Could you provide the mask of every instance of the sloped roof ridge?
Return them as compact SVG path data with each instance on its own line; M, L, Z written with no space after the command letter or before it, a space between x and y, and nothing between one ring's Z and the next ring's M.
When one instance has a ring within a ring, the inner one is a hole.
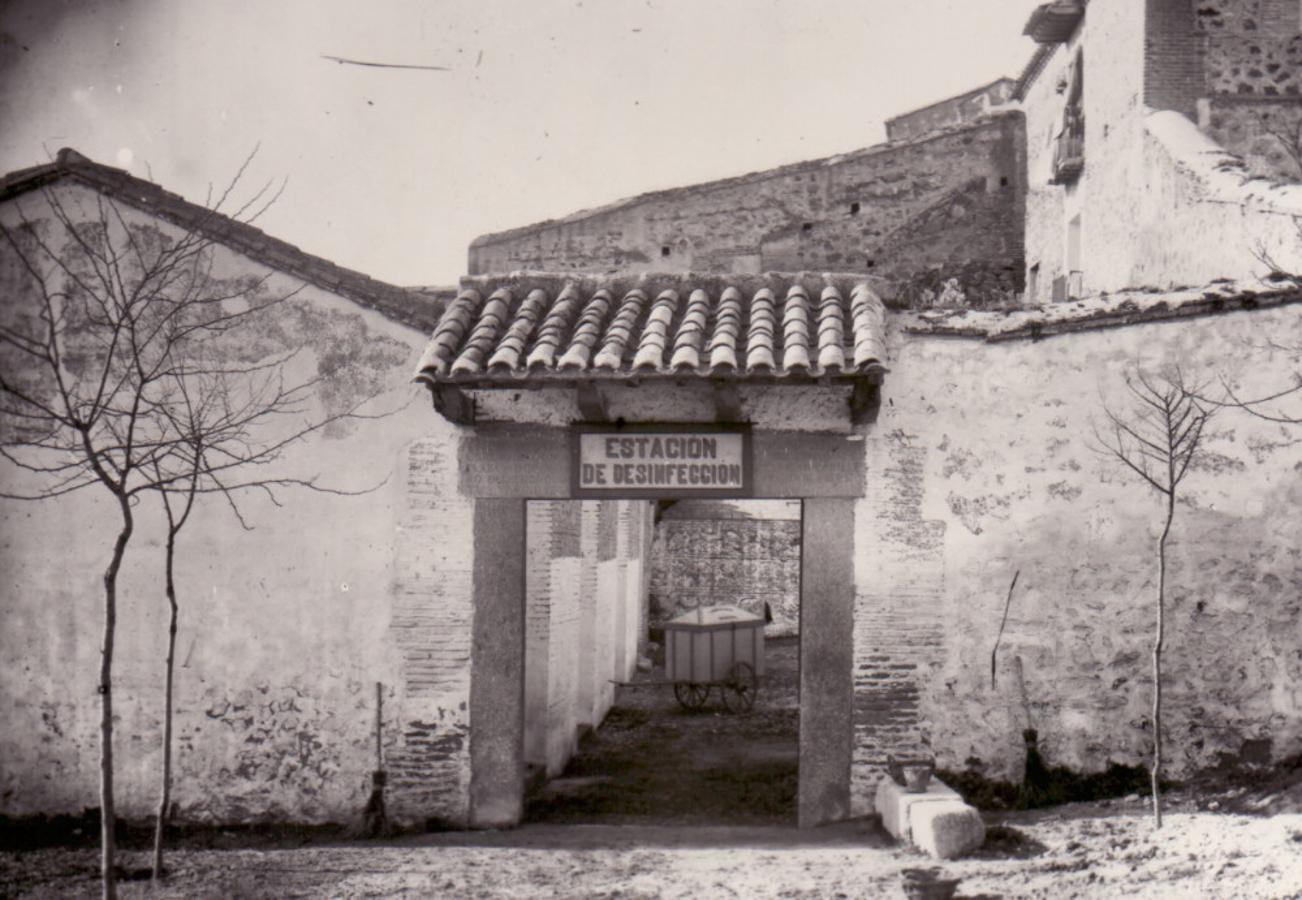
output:
M191 228L263 264L376 311L401 324L427 333L437 321L440 310L426 297L308 253L253 226L199 204L122 170L95 162L72 148L61 148L52 162L11 172L0 178L0 203L66 178L101 192L121 202L184 228Z
M990 111L981 119L944 128L910 139L883 142L866 147L812 160L805 160L734 176L646 192L554 218L478 236L470 244L471 248L490 245L553 227L583 221L646 202L673 197L681 194L715 191L771 178L817 170L851 160L892 153L988 126L991 120L1023 114L1019 109L996 108Z
M1302 280L1293 275L1275 274L1256 280L1217 280L1201 287L1131 288L1084 299L1009 310L940 309L897 313L897 321L902 331L909 334L972 338L989 342L1036 340L1061 334L1134 325L1158 321L1261 309L1302 303Z

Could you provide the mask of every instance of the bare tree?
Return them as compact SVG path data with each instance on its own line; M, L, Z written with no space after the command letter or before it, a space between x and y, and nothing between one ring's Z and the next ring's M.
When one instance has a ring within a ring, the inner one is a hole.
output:
M1169 369L1156 376L1137 369L1124 377L1129 396L1128 409L1118 410L1104 402L1105 428L1095 428L1095 437L1103 450L1162 496L1165 517L1157 546L1157 585L1154 599L1156 616L1152 652L1153 701L1152 706L1153 738L1151 782L1154 823L1160 829L1162 818L1159 786L1162 758L1162 656L1165 634L1165 610L1168 573L1167 545L1174 521L1180 487L1199 451L1210 412L1199 399L1199 389L1188 384L1179 369Z
M212 228L248 164L248 159L224 192L211 203L209 217L172 232L134 221L103 194L63 194L50 186L39 193L43 204L34 217L15 200L16 220L0 221L0 238L19 288L15 302L6 305L0 325L0 455L14 470L25 474L25 487L0 492L11 499L48 500L97 486L113 498L120 518L103 578L104 611L98 692L101 700L100 796L103 896L115 897L115 826L112 688L119 572L136 526L136 505L144 491L185 498L175 516L167 505L171 545L198 493L230 487L225 474L237 466L273 461L284 447L315 427L292 428L290 436L257 447L248 442L248 427L261 418L293 412L311 385L286 388L276 366L246 365L239 375L267 374L262 388L250 388L249 403L263 403L257 410L237 405L227 410L224 428L235 436L225 459L213 464L211 453L186 456L191 436L185 427L187 383L238 374L228 369L203 366L206 349L295 293L272 296L266 289L268 275L221 280L213 277ZM275 199L266 186L230 215L251 221ZM271 478L262 481L264 491L288 480ZM179 463L188 458L196 463L189 470Z
M164 553L164 584L169 613L164 685L163 750L159 803L155 821L152 867L154 880L162 877L164 866L163 844L171 804L175 653L180 608L175 573L178 538L202 496L215 493L225 502L243 529L252 529L239 503L242 492L257 491L279 507L278 488L303 487L317 492L352 496L375 490L346 491L321 485L315 476L305 478L264 473L292 445L340 420L378 418L358 412L371 395L333 414L312 415L311 402L321 381L318 377L291 383L285 376L285 366L298 354L296 349L251 364L215 359L208 348L195 348L195 354L172 372L168 402L156 408L169 451L152 459L153 488L159 495L167 529Z

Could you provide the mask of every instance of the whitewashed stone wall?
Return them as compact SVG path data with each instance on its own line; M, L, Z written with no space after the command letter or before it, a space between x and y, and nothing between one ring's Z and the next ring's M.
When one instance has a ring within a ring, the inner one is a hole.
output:
M378 391L370 411L392 413L370 421L338 424L289 449L275 474L304 478L319 475L324 486L367 493L352 497L291 490L282 493L283 509L254 494L244 499L245 531L220 501L205 499L181 535L176 575L182 611L178 636L174 799L181 822L345 821L362 811L375 763L375 684L384 685L386 761L395 772L394 806L428 815L458 816L464 767L449 754L450 793L408 776L463 738L466 647L447 626L464 622L470 610L456 606L469 558L457 544L467 509L446 494L452 430L432 415L408 379L426 336L322 290L306 288L287 301L245 349L248 360L299 348L287 374L290 383L320 376L325 388L304 415L312 418ZM73 813L98 805L98 673L103 602L102 575L118 525L118 512L102 490L41 502L0 501L0 722L0 814ZM121 573L115 688L118 811L129 817L149 816L157 805L167 604L163 595L161 513L150 496L136 508L137 526ZM239 253L217 250L212 274L219 279L258 277L267 270ZM66 209L94 211L96 196L80 188L59 188ZM274 273L264 289L272 295L295 291L297 282ZM123 207L127 220L174 234L170 226ZM6 469L3 488L17 492L35 484ZM6 303L25 296L21 285L5 284ZM13 226L18 213L8 204L0 213ZM25 201L29 218L42 215Z
M1022 765L1021 729L1037 727L1048 762L1088 771L1142 762L1151 747L1149 660L1160 499L1096 449L1091 425L1101 420L1100 395L1119 405L1126 401L1120 374L1129 363L1180 364L1192 378L1227 377L1253 397L1277 389L1302 367L1302 305L1287 306L1000 344L896 334L882 415L867 439L869 490L856 513L855 723L854 806L866 812L884 755L932 756L949 769L979 763L989 776L1017 779ZM1165 742L1173 778L1237 755L1247 741L1268 741L1276 760L1302 749L1302 543L1292 525L1302 500L1302 433L1226 411L1209 428L1205 457L1188 478L1173 534L1166 662ZM1011 578L1020 573L992 684L989 664ZM1266 338L1295 349L1269 349Z

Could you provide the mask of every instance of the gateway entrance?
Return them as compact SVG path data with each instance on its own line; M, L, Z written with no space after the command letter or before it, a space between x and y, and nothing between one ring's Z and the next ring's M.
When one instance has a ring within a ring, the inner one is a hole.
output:
M558 823L792 825L797 822L799 748L800 584L801 507L800 501L726 500L664 500L606 504L605 517L599 501L529 502L527 529L525 707L526 820ZM614 531L604 551L584 561L582 544L592 530L603 526ZM557 540L557 534L577 525L580 541ZM578 553L578 558L550 556L555 551Z

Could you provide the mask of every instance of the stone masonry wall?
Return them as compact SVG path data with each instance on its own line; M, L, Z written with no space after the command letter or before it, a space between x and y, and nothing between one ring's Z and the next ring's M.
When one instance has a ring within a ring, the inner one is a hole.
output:
M1018 113L1001 113L979 122L904 144L890 144L728 180L645 195L593 211L477 239L471 246L469 267L472 274L525 270L597 273L681 272L860 271L900 278L931 272L972 281L969 301L974 305L996 305L1022 289L1022 121Z
M1285 98L1217 96L1207 100L1201 125L1206 134L1227 150L1243 158L1249 173L1256 176L1302 183L1302 97Z
M1022 767L1021 729L1036 727L1049 764L1096 772L1111 763L1142 764L1152 745L1150 654L1156 537L1161 528L1161 499L1094 447L1101 397L1125 410L1123 371L1137 361L1151 368L1178 362L1195 379L1223 376L1250 396L1276 391L1302 363L1302 306L1296 305L1003 343L895 334L882 414L867 439L869 485L856 513L854 810L867 813L883 757L933 756L946 768L976 767L990 777L1017 779ZM1298 430L1224 411L1209 429L1205 452L1180 497L1171 546L1164 721L1169 774L1176 778L1240 753L1248 742L1265 742L1277 760L1302 750L1302 550L1293 523L1302 498L1302 442ZM992 685L990 667L1011 578L1021 571L997 655L997 677ZM1261 336L1293 349L1271 349Z
M1204 43L1204 74L1206 90L1211 94L1249 95L1268 97L1290 96L1302 99L1302 7L1292 0L1199 0L1195 4L1195 26Z
M1013 79L1005 78L973 91L888 119L885 124L888 140L893 142L915 139L938 130L972 122L986 115L993 109L1009 100L1016 83Z
M177 645L173 798L176 822L348 822L361 815L375 763L376 683L383 685L385 761L391 772L390 811L405 821L460 814L464 767L466 647L456 636L467 620L466 506L447 497L453 433L422 404L408 378L426 336L317 288L307 288L232 251L214 247L211 273L220 282L269 276L265 291L293 295L236 352L245 363L297 351L285 375L289 384L319 378L322 387L302 413L312 419L378 393L367 411L389 413L363 422L338 422L288 449L281 463L261 468L263 477L311 478L356 496L288 489L278 493L281 507L254 493L240 500L248 531L217 498L202 498L180 537L176 572L181 608ZM98 806L98 675L103 599L101 578L119 522L108 492L93 487L76 495L40 502L0 500L0 722L0 815L76 813ZM116 795L121 816L151 816L157 804L167 610L160 579L164 535L156 500L143 497L120 577L114 684L116 727ZM20 312L30 286L12 279L17 268L6 243L0 251L0 285L8 315ZM123 207L124 219L161 239L175 234L170 225ZM96 196L80 188L58 188L68 210L96 210ZM45 223L47 239L59 238L34 194L21 198L27 218ZM0 475L5 492L22 492L37 485L8 466ZM12 228L18 213L6 203L0 213Z
M736 605L763 617L766 603L774 617L765 634L788 634L798 632L801 552L801 522L799 518L781 520L750 518L665 518L657 524L652 554L651 587L651 624L656 627L677 616L702 606Z

